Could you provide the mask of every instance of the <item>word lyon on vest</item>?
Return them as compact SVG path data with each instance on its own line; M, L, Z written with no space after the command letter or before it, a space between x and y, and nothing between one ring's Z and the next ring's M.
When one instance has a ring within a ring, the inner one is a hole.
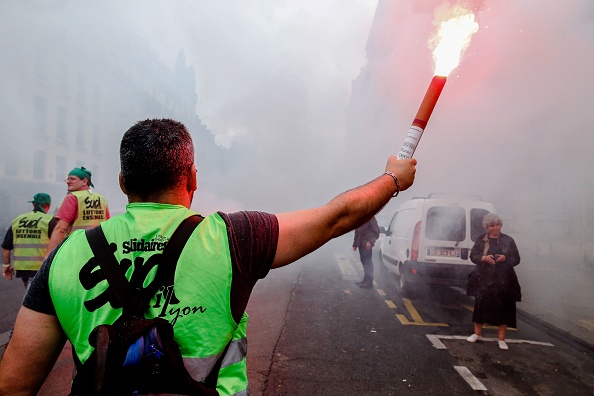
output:
M202 306L196 307L184 306L186 307L179 307L180 301L175 295L173 285L168 285L160 288L160 292L157 293L154 308L162 308L159 317L174 316L169 321L173 326L178 319L191 314L199 313L204 314L208 308ZM146 259L142 257L136 257L134 260L134 266L129 282L132 288L142 290L144 286L147 276L155 267L159 265L162 254L158 253L152 255ZM78 278L82 287L86 290L91 290L101 283L105 285L106 278L97 260L92 256L80 270ZM93 312L108 303L115 309L123 308L111 290L109 285L105 290L95 297L85 301L84 304L88 311ZM132 267L132 260L125 258L120 261L119 265L125 273ZM113 252L117 249L116 244L112 243L110 245ZM173 305L172 309L169 305Z

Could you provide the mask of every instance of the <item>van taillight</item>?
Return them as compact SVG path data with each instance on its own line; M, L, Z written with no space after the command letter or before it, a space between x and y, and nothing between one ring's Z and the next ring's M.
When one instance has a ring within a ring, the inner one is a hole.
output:
M411 250L411 260L413 261L417 261L418 257L419 249L420 233L421 227L421 223L420 221L416 223L412 239Z

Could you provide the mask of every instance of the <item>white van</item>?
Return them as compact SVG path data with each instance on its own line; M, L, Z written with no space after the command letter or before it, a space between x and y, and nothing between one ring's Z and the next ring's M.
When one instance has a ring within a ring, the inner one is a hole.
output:
M483 217L488 213L495 213L494 205L477 197L434 193L425 198L414 198L402 204L392 218L387 229L380 228L381 237L379 247L380 263L397 276L399 290L402 296L410 296L414 290L413 284L436 284L466 286L468 274L473 270L475 265L469 260L469 253L477 237L486 232L482 224Z

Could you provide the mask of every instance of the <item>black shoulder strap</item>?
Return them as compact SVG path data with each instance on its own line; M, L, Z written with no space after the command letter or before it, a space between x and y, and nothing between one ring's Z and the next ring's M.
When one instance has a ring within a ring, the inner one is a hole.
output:
M174 273L180 255L187 240L203 218L197 214L185 219L178 227L168 242L165 248L159 265L154 280L145 288L139 294L132 290L125 275L113 253L115 249L110 246L100 226L86 231L86 236L94 255L105 275L110 286L118 300L126 312L134 314L142 314L147 304L160 286Z
M161 258L161 262L157 269L157 272L154 279L142 292L138 301L140 310L139 314L143 312L147 305L160 287L170 278L173 278L178 260L187 241L197 226L204 218L196 214L185 219L177 228L168 242L164 250Z

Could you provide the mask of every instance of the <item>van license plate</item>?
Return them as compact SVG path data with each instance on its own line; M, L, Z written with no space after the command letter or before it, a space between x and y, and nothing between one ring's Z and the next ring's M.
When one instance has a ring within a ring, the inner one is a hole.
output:
M427 251L427 255L429 256L450 257L460 258L461 256L461 249L455 248L428 248Z

